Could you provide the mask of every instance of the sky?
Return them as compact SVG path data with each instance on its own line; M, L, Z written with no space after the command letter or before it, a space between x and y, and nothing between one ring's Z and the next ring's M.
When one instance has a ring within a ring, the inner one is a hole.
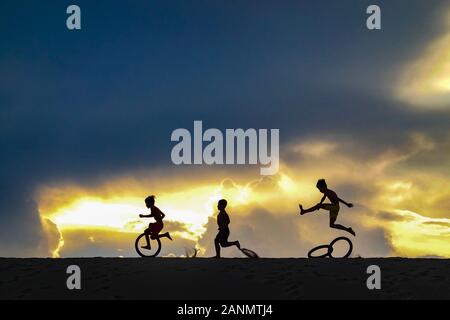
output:
M155 193L157 206L166 214L165 228L174 236L174 242L163 240L162 256L182 256L187 248L197 248L200 256L213 256L218 199L227 198L232 240L239 239L242 245L266 257L303 257L313 247L330 241L344 232L330 229L326 211L300 217L297 205L312 206L322 198L315 186L317 179L324 178L340 197L356 205L351 209L342 206L337 222L354 227L354 256L450 257L450 127L450 3L446 1L376 1L381 8L382 30L366 29L366 8L372 1L135 1L131 4L124 1L4 1L0 3L0 221L0 257L136 256L133 241L150 220L139 219L138 215L147 213L143 198ZM174 144L169 137L176 128L193 129L193 121L202 120L204 128L280 129L280 169L276 175L260 176L259 165L173 165L170 156ZM66 7L76 3L81 9L81 30L66 29ZM224 250L225 256L242 256L234 248Z

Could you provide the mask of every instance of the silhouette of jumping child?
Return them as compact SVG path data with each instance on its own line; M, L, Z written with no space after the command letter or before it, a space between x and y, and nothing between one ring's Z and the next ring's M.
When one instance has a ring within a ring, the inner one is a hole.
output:
M148 215L144 215L140 214L139 217L142 218L149 218L153 217L156 222L152 223L149 223L149 227L144 231L147 245L141 247L150 250L151 248L150 242L150 238L155 239L159 238L166 237L172 241L170 234L166 231L163 235L158 233L164 228L163 220L165 215L159 208L155 206L155 195L150 195L145 200L146 207L150 209L151 213Z
M338 197L336 193L330 189L328 189L327 185L324 179L319 179L316 185L320 192L324 194L320 202L316 205L308 209L303 209L303 206L299 203L300 213L302 215L321 209L328 210L330 214L330 228L340 229L346 231L355 236L354 230L350 227L345 227L339 224L335 224L340 209L339 202L343 203L349 208L353 207L353 203L348 203ZM331 203L323 203L327 197Z
M218 207L219 213L217 217L217 222L219 231L214 241L215 243L216 254L215 258L220 258L220 247L229 247L235 245L239 249L241 249L239 241L228 242L228 238L230 233L229 229L230 219L225 209L227 205L227 201L224 199L218 200Z

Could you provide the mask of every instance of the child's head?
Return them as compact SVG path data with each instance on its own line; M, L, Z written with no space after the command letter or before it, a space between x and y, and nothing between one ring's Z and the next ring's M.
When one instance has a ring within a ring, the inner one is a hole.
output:
M326 189L327 191L327 185L325 181L325 179L319 179L316 185L316 186L319 190L319 191L323 193Z
M149 195L151 196L148 196L145 200L146 207L149 208L153 207L155 202L155 196L153 195Z
M226 208L227 204L227 201L224 199L222 199L218 201L218 210L222 211Z

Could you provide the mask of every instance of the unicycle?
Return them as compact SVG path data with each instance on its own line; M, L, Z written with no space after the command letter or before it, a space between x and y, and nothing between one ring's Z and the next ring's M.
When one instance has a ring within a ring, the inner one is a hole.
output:
M155 257L160 253L161 249L161 242L159 238L153 239L150 236L150 243L151 249L146 249L141 247L145 245L146 245L145 233L141 233L137 238L135 242L135 249L138 254L142 257Z

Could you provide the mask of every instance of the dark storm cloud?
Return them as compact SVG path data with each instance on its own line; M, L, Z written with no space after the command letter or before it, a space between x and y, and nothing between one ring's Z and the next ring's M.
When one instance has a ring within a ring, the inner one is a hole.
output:
M35 206L28 203L36 187L48 182L64 180L88 183L114 175L151 167L170 167L170 134L173 129L183 127L191 128L193 120L202 119L206 127L229 128L243 127L280 128L282 145L301 137L317 136L332 137L350 137L367 145L373 152L402 143L406 133L413 129L437 135L448 128L448 115L410 113L386 97L387 77L403 60L413 57L439 30L438 24L433 22L445 2L403 1L383 3L383 31L370 34L364 27L366 1L260 3L252 0L240 3L200 1L194 4L183 1L133 4L105 1L77 1L82 10L82 31L70 32L65 28L65 8L70 3L2 1L0 5L0 48L0 146L2 156L0 160L0 223L7 231L1 233L0 255L10 254L12 246L34 253L41 241L42 231Z
M45 222L43 226L36 205L30 194L27 193L26 187L13 189L5 183L0 183L2 192L0 197L1 206L0 224L2 228L0 235L0 252L1 256L10 257L17 257L30 256L34 257L45 256L51 256L51 252L50 248L54 248L58 238L57 231L50 225Z

